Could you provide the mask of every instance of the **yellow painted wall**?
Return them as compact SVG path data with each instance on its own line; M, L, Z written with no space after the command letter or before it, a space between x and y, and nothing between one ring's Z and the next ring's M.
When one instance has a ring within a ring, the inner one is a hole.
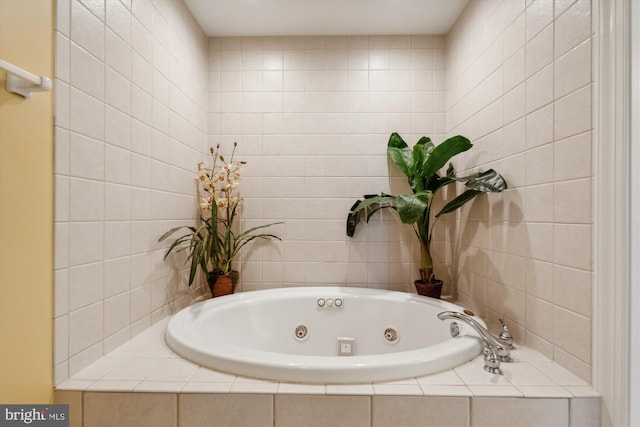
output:
M6 91L6 73L0 70L0 403L49 403L53 401L52 347L53 333L53 101L52 92L37 92L28 100ZM37 75L53 76L53 0L0 0L0 58Z

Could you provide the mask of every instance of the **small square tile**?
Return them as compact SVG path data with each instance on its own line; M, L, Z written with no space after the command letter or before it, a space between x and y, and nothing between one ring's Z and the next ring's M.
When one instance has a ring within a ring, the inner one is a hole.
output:
M453 369L458 376L459 376L466 385L510 385L509 381L504 377L502 375L490 373L484 370L484 362L471 362Z
M418 384L423 385L464 385L464 383L456 373L453 369L445 371L426 376L416 378Z
M419 385L415 384L373 384L374 394L377 395L423 395L423 392Z
M229 382L189 382L180 390L184 393L228 393L230 390L233 383Z
M178 381L187 382L194 374L198 370L198 366L190 362L183 359L178 359L168 358L145 378L146 381Z
M544 386L518 385L517 387L525 398L569 398L573 397L571 393L564 388L560 386Z
M141 358L135 359L127 359L115 367L101 378L105 380L136 380L140 381L144 379L156 369L163 361L163 359Z
M493 385L489 386L485 385L468 385L468 387L474 396L491 397L522 397L523 395L515 386L511 385Z
M503 372L503 376L509 380L509 382L515 385L532 386L552 386L558 384L532 365L526 362L517 362L515 363L504 363L500 366Z
M141 381L135 380L99 380L90 385L87 390L90 391L102 391L125 392L130 392L134 390Z
M571 393L574 397L579 398L589 398L602 397L599 393L590 386L565 386L564 388Z
M374 390L372 384L326 384L326 395L374 395Z
M277 394L311 394L324 395L326 389L325 385L313 384L282 383L280 383L278 387Z
M278 387L278 383L268 382L238 382L234 382L229 391L231 393L240 393L263 394L276 394Z
M563 386L582 386L589 387L589 384L566 369L554 362L532 362L532 365L550 377L553 378L556 383Z
M82 380L73 378L75 379L70 379L60 384L55 387L56 390L63 390L67 391L74 390L82 391L83 390L87 390L89 386L95 382L95 380Z
M454 396L469 397L474 396L470 389L466 386L462 385L439 385L421 384L420 386L425 396Z
M186 383L179 381L142 381L135 387L134 392L164 392L179 393L184 387Z
M199 368L194 374L191 379L191 381L196 382L227 382L232 383L238 380L235 375L222 372L203 367L199 367Z

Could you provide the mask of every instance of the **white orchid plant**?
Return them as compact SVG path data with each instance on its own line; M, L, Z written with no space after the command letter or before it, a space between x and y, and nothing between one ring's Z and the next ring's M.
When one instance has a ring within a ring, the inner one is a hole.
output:
M158 240L163 241L178 230L185 229L186 233L175 239L166 252L165 259L174 251L189 250L187 261L190 265L189 286L193 283L199 266L207 275L209 282L215 275L226 275L232 273L232 263L234 258L245 245L256 239L280 239L277 235L266 233L253 234L257 231L279 223L273 223L257 226L243 232L234 231L234 220L238 216L242 199L239 192L240 172L246 162L233 160L238 144L234 142L233 150L228 162L220 152L220 144L210 150L213 165L209 168L203 162L199 162L197 174L200 212L199 224L195 226L183 226L172 228Z

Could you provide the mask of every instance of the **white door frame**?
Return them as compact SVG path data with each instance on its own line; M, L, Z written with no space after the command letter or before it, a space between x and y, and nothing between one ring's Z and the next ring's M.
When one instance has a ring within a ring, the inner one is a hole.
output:
M633 408L640 397L638 383L640 328L639 323L640 295L631 287L632 280L638 281L639 267L633 265L631 255L640 256L637 217L634 226L631 219L640 212L637 197L632 197L632 189L636 194L640 189L637 178L639 166L638 153L631 149L632 137L637 143L639 125L632 120L631 111L636 117L639 111L638 82L632 80L631 33L635 36L640 27L638 23L638 2L626 0L594 0L593 5L594 43L594 100L593 104L594 142L594 285L593 384L602 395L602 426L640 426L638 410ZM633 64L637 65L638 59L635 54ZM637 74L640 69L636 65L633 70Z
M631 113L630 168L630 229L630 279L629 283L630 293L630 331L629 400L630 404L629 413L629 426L640 426L640 405L636 405L640 400L640 244L640 107L640 3L634 0L631 4L631 56Z

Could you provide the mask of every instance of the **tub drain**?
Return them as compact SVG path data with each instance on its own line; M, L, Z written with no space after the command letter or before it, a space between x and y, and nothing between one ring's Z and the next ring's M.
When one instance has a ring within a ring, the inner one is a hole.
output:
M303 340L307 337L308 331L307 327L304 325L298 325L295 329L294 334L295 338L299 341Z
M396 329L391 327L389 327L385 329L384 333L384 337L387 342L392 343L392 344L397 342L399 338L399 337L398 333Z

